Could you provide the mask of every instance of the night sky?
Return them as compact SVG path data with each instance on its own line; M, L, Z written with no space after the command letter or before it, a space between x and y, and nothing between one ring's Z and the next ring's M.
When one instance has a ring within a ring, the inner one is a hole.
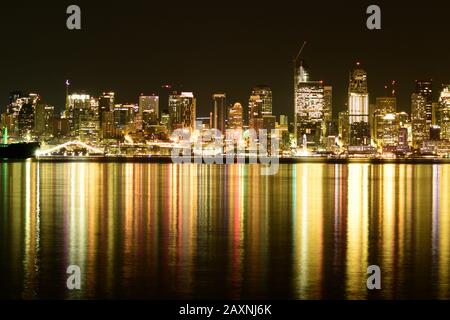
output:
M252 87L258 84L267 84L273 88L273 109L275 114L293 114L293 79L292 60L304 40L308 42L303 55L309 66L312 80L322 80L334 86L334 113L343 109L347 94L348 73L356 61L360 61L368 73L371 101L383 93L383 85L394 79L398 81L398 108L409 112L411 95L415 79L434 79L435 99L441 84L450 82L450 1L422 1L417 4L411 1L211 1L207 2L175 1L54 1L2 1L0 5L0 32L2 43L0 54L0 99L2 111L7 102L8 92L14 90L35 91L41 94L44 100L63 110L65 93L64 80L70 78L74 90L84 90L93 96L110 89L116 91L118 102L136 102L139 94L156 92L163 83L182 85L184 90L194 92L198 99L198 116L207 115L212 108L211 95L215 92L226 92L229 103L240 101L246 106ZM82 12L82 31L71 31L66 28L66 8L71 4L80 5ZM382 30L371 31L366 28L366 7L371 4L379 4L382 11Z

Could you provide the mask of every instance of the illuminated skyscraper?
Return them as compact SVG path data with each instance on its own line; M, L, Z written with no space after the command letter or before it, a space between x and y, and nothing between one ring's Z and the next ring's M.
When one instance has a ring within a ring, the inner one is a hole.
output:
M22 105L20 109L18 117L19 135L20 139L25 139L26 136L32 136L30 135L34 132L35 122L35 109L34 105L30 103L25 103L27 104Z
M373 117L373 138L377 144L377 145L381 146L383 143L383 138L385 134L384 131L384 124L385 116L389 114L395 114L396 110L396 97L387 96L385 97L377 97L375 110L371 117ZM387 124L390 124L392 121L392 116L386 118Z
M254 96L258 96L261 101L260 110L260 116L268 115L272 115L272 92L271 88L265 85L257 85L253 90L251 95Z
M196 113L196 99L192 92L186 92L178 93L176 92L169 96L169 111L170 117L169 128L169 132L172 132L177 129L189 129L192 133L195 129Z
M422 81L416 80L416 89L415 93L422 96L424 98L426 117L426 125L427 137L429 137L429 131L433 122L433 107L432 86L432 82L431 80L427 81Z
M444 140L450 141L450 84L448 85L444 85L440 94L438 110L437 117L437 122L441 129L441 138Z
M426 100L421 94L413 93L411 99L411 113L412 135L412 144L415 149L419 149L423 146L423 142L426 141L429 135L429 129L427 125L427 121Z
M225 134L226 126L226 119L227 115L226 108L226 94L222 93L218 93L213 95L212 100L213 98L213 128L218 130L223 134Z
M333 102L332 98L333 94L332 86L328 85L324 86L324 105L323 114L324 122L323 124L325 128L328 128L332 119L333 106ZM327 137L331 133L326 132Z
M54 107L39 101L36 105L35 114L35 131L38 136L50 136L53 132L53 125Z
M249 128L258 131L257 124L257 119L262 118L262 112L261 114L263 100L262 102L262 100L259 96L251 95L249 99L249 105L248 109L249 115Z
M243 130L243 108L241 104L240 103L236 103L228 109L228 129L233 130Z
M300 146L303 142L304 136L306 135L308 145L315 147L321 146L326 133L325 112L324 85L322 81L298 82L295 92L296 100L296 110L295 114L296 122L296 128L297 144ZM329 115L327 110L327 119Z
M146 112L153 113L154 113L157 118L159 117L159 97L155 95L148 96L140 95L139 98L139 113L141 114Z
M114 137L114 116L115 96L115 92L104 92L99 98L99 117L101 137L105 139L110 139Z
M295 99L294 120L294 133L299 147L303 144L305 135L308 145L316 148L323 145L327 131L327 124L331 121L332 113L332 86L324 86L323 81L311 81L308 68L303 60L300 59L301 49L298 58L294 60L294 95Z
M110 112L114 110L115 102L115 93L113 92L103 92L103 93L99 98L99 112Z
M143 122L144 127L151 125L156 125L158 121L159 117L159 97L155 95L149 96L140 95L139 98L139 114Z
M369 107L369 98L367 78L367 72L360 67L360 63L357 63L356 68L350 72L348 94L348 107L350 131L349 142L350 146L366 146L370 145Z
M91 110L91 99L90 95L84 94L79 94L75 93L67 96L67 108L65 111L65 116L68 120L70 130L72 135L77 136L79 135L80 124L82 120L88 117Z

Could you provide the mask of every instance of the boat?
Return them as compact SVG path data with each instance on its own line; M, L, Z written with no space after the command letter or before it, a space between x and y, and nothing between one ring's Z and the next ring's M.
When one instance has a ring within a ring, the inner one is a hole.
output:
M34 158L38 149L40 148L40 144L36 142L24 143L10 143L12 144L7 143L8 137L6 127L2 130L3 136L2 143L0 143L0 159L23 159Z
M0 159L24 159L33 158L36 156L36 152L40 147L39 143L36 143L20 143L4 144L0 144Z

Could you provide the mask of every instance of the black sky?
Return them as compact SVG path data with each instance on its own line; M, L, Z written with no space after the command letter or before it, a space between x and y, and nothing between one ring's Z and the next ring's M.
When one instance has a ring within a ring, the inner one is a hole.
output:
M416 79L434 79L436 96L440 84L450 82L450 1L423 1L416 4L410 1L210 1L73 1L17 1L0 4L0 36L3 44L0 53L0 100L2 108L6 105L9 90L38 91L45 100L61 109L64 105L64 79L71 79L73 90L83 90L95 96L105 90L115 90L120 102L136 102L138 94L156 92L163 83L182 84L185 90L192 90L198 98L198 115L207 115L211 108L211 95L215 92L227 92L229 103L239 101L246 105L252 86L259 84L269 84L273 89L274 113L293 115L292 60L303 41L309 41L303 55L311 69L311 78L324 81L334 86L334 110L343 110L347 92L348 73L355 61L360 61L368 72L371 101L383 93L383 85L393 79L398 81L399 109L409 111L410 97ZM69 31L66 27L66 7L71 4L78 4L82 10L82 31ZM366 7L371 4L378 4L382 10L382 31L369 31L366 27Z

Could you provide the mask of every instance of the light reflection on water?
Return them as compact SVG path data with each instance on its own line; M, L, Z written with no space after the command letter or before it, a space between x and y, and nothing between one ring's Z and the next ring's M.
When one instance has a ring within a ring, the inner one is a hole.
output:
M183 165L124 163L41 163L29 162L0 163L0 297L9 298L246 298L339 299L450 298L450 165L352 164L348 165L312 164L281 165L277 176L261 176L258 165ZM83 270L82 291L69 292L66 288L66 267L77 264ZM382 291L370 292L366 290L367 266L380 265L382 272Z

